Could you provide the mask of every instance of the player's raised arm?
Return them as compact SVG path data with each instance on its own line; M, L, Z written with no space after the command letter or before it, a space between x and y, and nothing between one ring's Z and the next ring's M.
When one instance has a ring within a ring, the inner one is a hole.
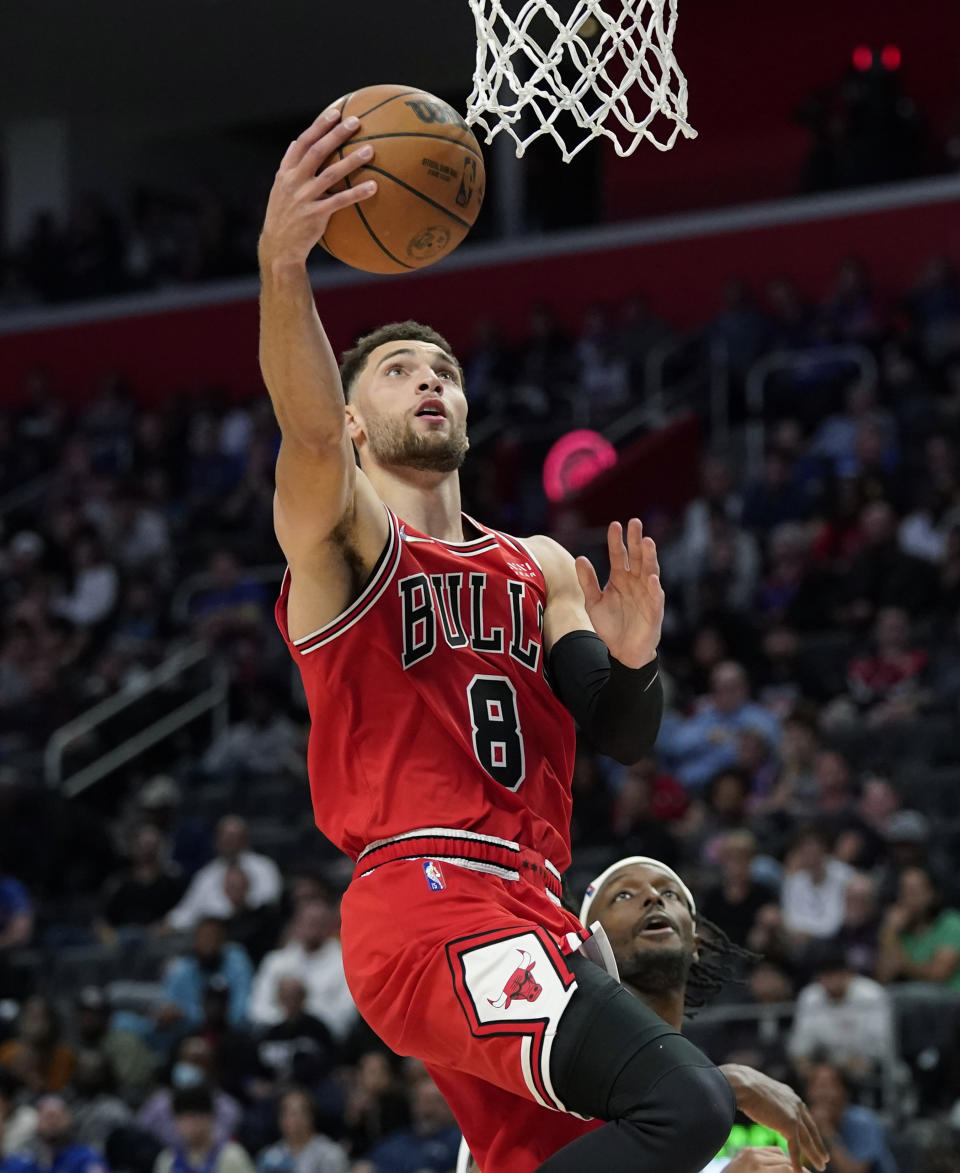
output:
M544 649L554 690L597 749L628 765L653 750L662 717L663 695L657 653L664 613L664 598L654 542L643 535L641 522L635 518L629 521L625 543L622 527L614 521L609 528L610 578L602 590L593 567L585 557L575 559L554 540L542 536L534 540L547 583L547 602L543 625Z
M258 250L261 276L260 365L283 436L277 471L276 523L278 538L290 562L302 559L317 543L327 539L354 503L356 468L345 421L344 398L337 363L318 316L306 269L307 257L322 235L332 213L372 195L376 184L363 184L330 195L333 186L370 158L371 149L365 145L317 174L320 164L356 130L355 119L339 123L337 110L323 113L285 152L271 191Z

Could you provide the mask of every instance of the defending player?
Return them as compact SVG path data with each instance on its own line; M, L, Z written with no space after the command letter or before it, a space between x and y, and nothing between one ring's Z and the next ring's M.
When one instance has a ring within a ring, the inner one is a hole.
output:
M316 311L304 264L332 213L372 194L366 184L329 196L329 189L368 158L369 143L317 175L319 166L356 128L324 114L288 148L274 181L261 238L261 366L282 432L275 503L276 532L289 564L277 606L277 620L301 672L312 718L309 769L316 822L358 865L342 906L344 965L359 1011L394 1051L422 1058L450 1104L484 1173L550 1173L602 1169L607 1173L696 1173L724 1142L733 1117L734 1097L725 1077L675 1030L576 951L578 922L559 902L559 874L567 865L575 718L598 747L622 760L634 760L653 744L662 707L656 656L664 605L654 547L636 519L610 528L611 579L602 591L591 566L542 536L524 543L488 529L461 513L458 469L466 452L466 403L459 366L441 336L412 322L382 328L346 355L340 374ZM541 1104L543 1123L531 1133L517 1129L511 1104ZM584 1116L612 1122L597 1129Z
M677 873L666 864L648 857L625 857L610 866L588 886L579 911L584 927L596 921L603 927L623 986L677 1030L681 1030L685 1010L699 1007L734 975L737 957L751 956L729 941L723 931L697 914L694 897ZM800 1173L804 1153L820 1167L829 1159L817 1126L805 1104L790 1087L742 1064L720 1066L734 1090L738 1109L753 1120L782 1134L787 1139L789 1156L776 1147L745 1148L726 1164L723 1173ZM475 1173L476 1168L462 1148L457 1173ZM528 1127L537 1126L531 1117Z

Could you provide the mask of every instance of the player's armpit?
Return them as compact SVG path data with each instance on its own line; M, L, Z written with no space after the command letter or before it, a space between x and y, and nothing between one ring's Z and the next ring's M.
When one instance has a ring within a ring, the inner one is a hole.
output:
M284 439L278 460L274 515L276 535L290 568L291 580L288 604L288 627L292 640L318 629L339 615L358 595L385 548L390 532L389 515L364 474L355 466L352 448L345 434L342 450L309 448Z

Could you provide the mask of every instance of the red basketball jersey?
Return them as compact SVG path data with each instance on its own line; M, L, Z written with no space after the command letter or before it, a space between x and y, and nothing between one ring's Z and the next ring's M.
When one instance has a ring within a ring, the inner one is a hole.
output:
M370 844L421 828L453 828L514 841L540 852L562 872L569 864L570 783L575 747L574 721L544 679L542 631L546 581L539 566L522 542L469 521L483 535L465 543L444 542L414 530L389 511L390 529L386 545L360 596L340 616L307 636L291 642L286 620L290 573L286 573L276 607L277 622L301 673L312 721L307 761L316 823L327 837L354 859Z

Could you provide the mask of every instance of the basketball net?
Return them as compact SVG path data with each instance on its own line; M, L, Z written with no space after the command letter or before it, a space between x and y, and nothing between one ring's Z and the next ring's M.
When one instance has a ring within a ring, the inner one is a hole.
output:
M473 90L469 99L466 122L483 127L487 144L503 129L516 140L518 158L535 139L547 134L557 142L567 163L594 138L604 134L622 157L630 155L645 137L664 152L672 147L679 133L690 139L697 135L687 121L687 83L673 56L672 45L677 19L676 0L576 0L570 19L564 20L547 0L468 0L476 22L478 44ZM658 115L672 125L661 135L654 123ZM573 118L560 119L565 110Z

